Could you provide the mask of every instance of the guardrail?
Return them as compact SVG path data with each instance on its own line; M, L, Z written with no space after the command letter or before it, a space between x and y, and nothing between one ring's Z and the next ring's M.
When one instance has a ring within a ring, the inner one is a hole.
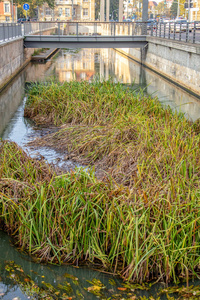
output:
M194 22L189 22L181 23L175 22L157 23L153 22L147 27L148 29L148 35L167 39L171 39L188 43L200 43L200 22L196 21Z
M15 38L22 37L22 28L21 24L13 23L0 23L0 42L2 42Z
M184 24L179 24L175 22L169 22L163 23L151 22L26 22L22 24L10 23L0 23L0 41L6 41L17 37L31 35L46 35L46 31L52 29L47 35L64 35L69 36L73 35L80 36L141 36L141 35L158 37L167 39L171 39L188 43L200 43L200 22L188 22Z

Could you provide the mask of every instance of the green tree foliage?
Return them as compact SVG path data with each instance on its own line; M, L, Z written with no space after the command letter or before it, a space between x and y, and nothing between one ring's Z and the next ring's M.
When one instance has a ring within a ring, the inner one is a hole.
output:
M50 8L53 8L55 5L55 0L15 0L14 3L15 4L18 6L18 17L22 17L26 15L25 9L24 11L23 9L23 5L24 3L28 3L30 6L30 8L27 13L29 17L35 17L36 15L37 7L41 6L42 4L47 3Z
M114 19L118 19L118 11L115 11L118 9L119 5L119 0L110 0L110 14ZM99 19L100 7L100 0L96 0L95 3L95 18L96 20Z
M171 12L171 16L176 17L177 17L178 9L178 0L174 0L171 7L170 12ZM185 10L184 6L185 0L180 0L179 9L179 16L185 16Z

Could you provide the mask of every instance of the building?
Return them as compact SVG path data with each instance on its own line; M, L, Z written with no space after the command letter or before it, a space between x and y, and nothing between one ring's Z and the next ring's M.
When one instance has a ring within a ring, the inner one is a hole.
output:
M8 1L10 0L5 0L1 2L0 3L0 22L12 22L12 19L15 23L17 19L16 12L17 14L17 11L15 5L12 5L12 2ZM13 19L12 17L13 15Z
M133 0L124 0L123 3L124 10L123 14L123 18L125 19L132 18L133 15L136 11L137 7Z
M65 21L94 21L95 19L95 0L56 0L55 3L55 7L54 9L50 9L47 5L43 5L39 10L39 20L54 21L52 20Z
M191 17L190 15L190 20L193 21L200 21L200 0L193 0L193 8L190 9Z

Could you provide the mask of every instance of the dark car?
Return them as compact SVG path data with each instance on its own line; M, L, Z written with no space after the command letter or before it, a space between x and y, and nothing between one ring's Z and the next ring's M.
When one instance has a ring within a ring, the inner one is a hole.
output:
M26 18L19 18L17 21L17 23L21 23L26 22Z

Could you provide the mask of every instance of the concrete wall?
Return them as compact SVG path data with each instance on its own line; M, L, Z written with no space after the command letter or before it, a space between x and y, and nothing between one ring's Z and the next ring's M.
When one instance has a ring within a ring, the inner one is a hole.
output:
M35 48L28 48L24 49L23 42L23 38L19 38L17 39L11 40L0 44L0 91L11 81L14 76L27 65L31 58L31 56L34 52ZM50 29L45 29L42 34L49 35L53 33L51 32L55 32L55 27L54 27ZM35 32L34 34L38 35L39 33Z
M23 38L19 38L5 43L0 44L0 92L3 88L20 70L24 68L26 64L30 61L31 55L33 54L34 50L35 49L24 49L23 44Z
M200 91L200 45L182 43L182 42L166 40L161 38L147 37L148 43L148 49L142 49L144 50L136 49L116 49L126 55L140 62L145 66L156 72L175 83L199 95Z

